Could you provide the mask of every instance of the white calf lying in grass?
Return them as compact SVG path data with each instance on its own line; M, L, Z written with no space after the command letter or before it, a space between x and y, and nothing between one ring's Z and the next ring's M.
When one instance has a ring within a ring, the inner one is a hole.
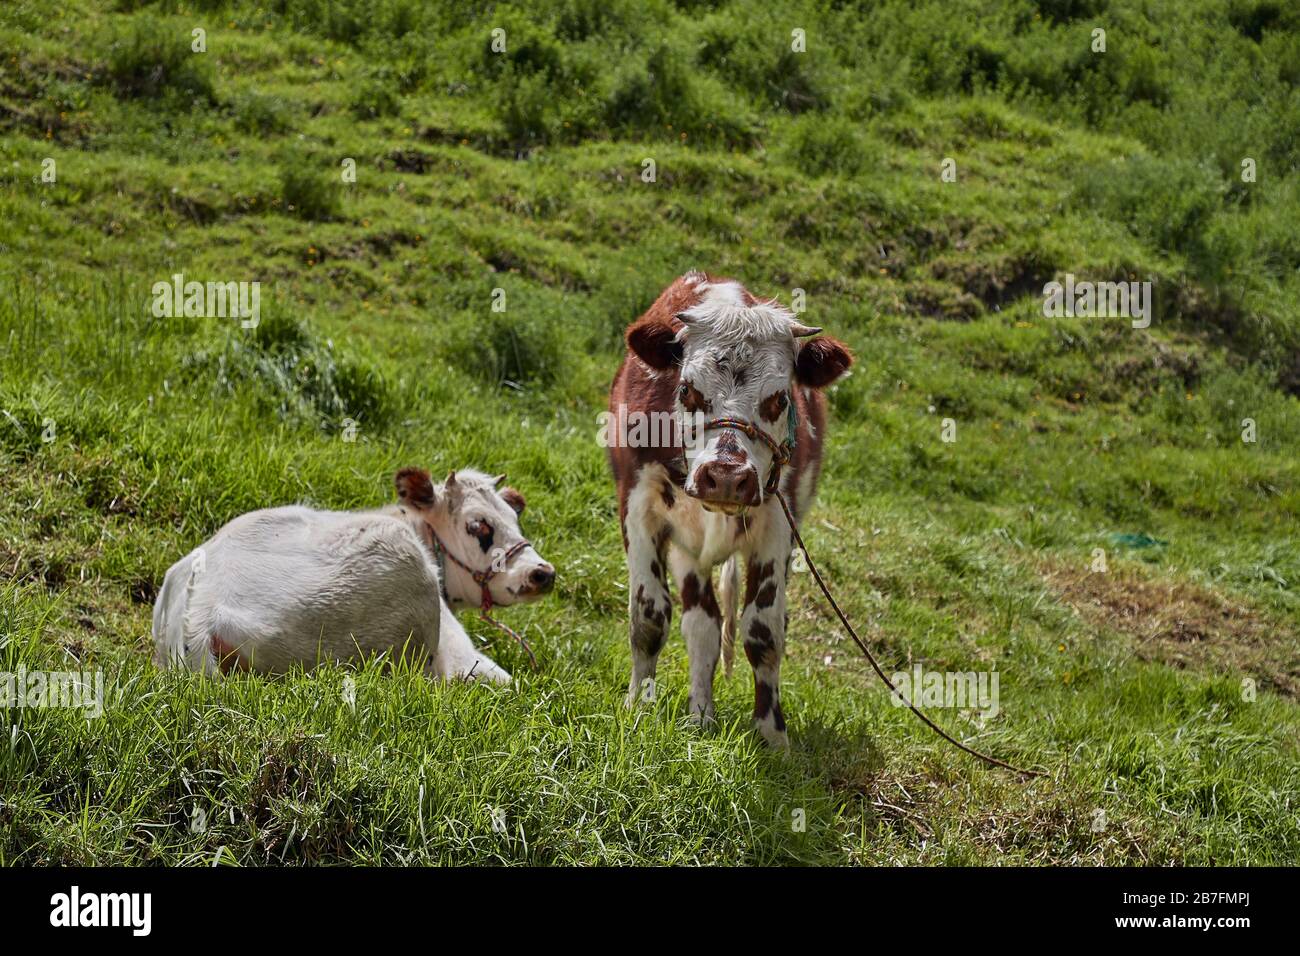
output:
M383 653L419 655L430 673L445 678L471 676L504 683L510 675L476 649L452 610L482 604L483 588L465 567L491 575L486 584L493 604L509 605L537 598L551 589L556 573L521 535L518 519L525 502L514 488L496 489L501 480L468 469L453 473L436 489L426 471L407 467L395 475L399 503L377 511L335 512L292 506L260 510L238 517L168 570L154 609L155 662L161 667L186 667L214 675L242 669L278 675L298 664L309 669L324 661L352 661ZM454 559L440 568L442 548Z

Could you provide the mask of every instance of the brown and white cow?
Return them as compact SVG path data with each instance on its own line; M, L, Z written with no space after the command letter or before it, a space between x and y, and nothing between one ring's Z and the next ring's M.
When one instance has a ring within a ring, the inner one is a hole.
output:
M778 502L764 489L778 450L738 428L723 426L692 434L678 432L672 442L610 441L609 455L618 488L621 522L629 574L630 636L632 663L627 706L651 694L657 659L669 633L671 610L667 573L678 581L690 673L689 712L702 722L714 721L713 680L721 648L729 664L735 634L738 562L745 562L746 584L740 630L755 679L754 721L763 738L778 747L789 744L780 703L779 676L786 627L786 582L794 538ZM803 325L775 301L755 299L738 281L692 272L676 280L626 332L627 353L611 387L610 412L615 417L714 421L722 418L751 424L778 445L787 439L792 415L796 438L789 463L781 470L779 487L798 521L811 506L821 462L826 402L819 390L842 377L853 361L846 346ZM713 588L712 569L721 564L721 609Z

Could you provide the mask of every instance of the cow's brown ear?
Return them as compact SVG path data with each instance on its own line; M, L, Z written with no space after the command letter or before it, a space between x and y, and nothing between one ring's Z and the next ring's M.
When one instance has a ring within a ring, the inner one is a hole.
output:
M404 503L420 508L427 508L433 506L435 498L434 487L428 472L419 468L407 467L398 471L395 477L395 484L399 499Z
M517 515L521 515L525 508L525 500L522 494L517 490L511 487L506 487L499 492L504 501L514 510Z
M677 332L671 325L659 319L642 319L635 323L627 330L626 339L628 347L644 362L651 367L660 370L669 368L680 363L683 353L682 343L676 340Z
M828 337L818 337L810 340L800 348L795 364L795 378L800 384L814 388L822 388L832 383L841 377L853 363L853 355L843 343Z

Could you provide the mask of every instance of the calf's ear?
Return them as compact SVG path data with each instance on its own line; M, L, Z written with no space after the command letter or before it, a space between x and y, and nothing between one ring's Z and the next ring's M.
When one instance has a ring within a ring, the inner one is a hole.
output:
M853 363L853 355L843 343L828 337L819 337L808 340L800 349L795 361L795 380L801 384L813 388L822 388L829 385L841 377Z
M504 501L512 508L517 515L521 515L525 508L525 500L522 494L512 487L507 487L498 492Z
M407 467L398 471L395 477L395 484L399 499L404 503L420 508L427 508L432 506L435 500L434 489L429 473L423 469L412 467Z
M677 331L669 324L659 319L644 318L638 321L628 328L626 335L627 345L641 360L654 369L663 370L680 363L683 353L683 345L676 339Z

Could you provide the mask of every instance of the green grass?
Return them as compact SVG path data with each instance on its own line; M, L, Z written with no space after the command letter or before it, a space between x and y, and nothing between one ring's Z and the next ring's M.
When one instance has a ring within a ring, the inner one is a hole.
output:
M470 14L417 2L19 2L0 9L0 670L100 668L110 697L102 719L54 709L7 709L0 742L0 859L7 863L1293 863L1300 859L1300 547L1300 327L1299 22L1283 3L982 0L832 4L558 2ZM807 293L806 316L857 350L855 373L832 391L826 481L805 532L820 566L888 669L999 670L1000 714L983 726L949 710L934 715L977 746L1050 775L1028 784L955 753L887 699L802 574L794 576L784 688L793 750L771 754L746 730L753 692L745 663L718 685L720 732L705 735L685 722L685 649L669 642L655 707L626 713L626 591L615 499L596 423L627 325L673 277L695 266L740 277L758 294ZM295 501L353 509L387 502L396 468L504 470L529 499L523 529L560 571L554 596L501 616L532 638L541 669L467 619L519 681L513 689L429 685L413 673L331 669L277 680L161 674L150 665L150 603L168 565L242 511ZM1041 284L1062 274L1156 281L1156 321L1145 331L1121 319L1043 318ZM152 318L149 287L178 271L188 279L262 282L262 321ZM1107 29L1108 53L1089 51L1095 25ZM206 28L208 53L189 52L194 27ZM807 31L807 54L789 52L793 28ZM1241 158L1257 160L1257 182L1240 181ZM958 182L939 179L943 158L957 160ZM492 28L506 29L507 52L491 51ZM1258 442L1241 442L1242 418L1255 420ZM957 442L939 440L943 418L957 422ZM1110 571L1088 574L1098 547Z

